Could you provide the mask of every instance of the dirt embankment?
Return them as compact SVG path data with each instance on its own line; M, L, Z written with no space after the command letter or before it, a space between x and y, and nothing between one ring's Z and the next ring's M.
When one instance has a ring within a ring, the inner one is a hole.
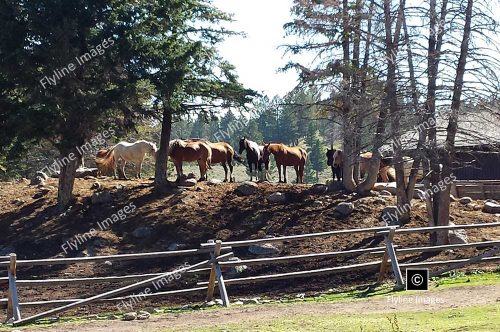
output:
M41 189L23 182L0 183L0 249L4 252L15 251L20 259L113 254L193 248L210 239L235 240L326 231L342 229L380 226L379 215L385 206L394 204L394 198L348 196L341 193L315 195L310 192L310 186L300 185L261 183L253 196L240 196L235 193L238 184L209 185L202 183L193 188L162 196L155 196L150 180L116 181L108 179L77 179L75 186L77 202L63 214L55 214L57 180L49 179L46 185L51 191L37 198ZM184 258L158 260L83 264L64 266L19 268L18 279L30 279L54 277L67 278L163 272L184 263ZM249 286L230 286L230 295L235 296L265 295L278 296L284 293L319 291L344 285L373 282L376 278L374 272L358 272L310 279L297 279L292 282L286 280ZM285 242L279 245L282 255L354 249L382 245L383 237L364 234ZM82 298L116 288L124 283L104 283L86 285L20 288L21 302L60 298ZM375 259L364 255L356 257L323 258L296 263L250 267L239 276L286 272L351 264ZM490 222L496 221L494 215L481 213L479 204L464 206L454 201L451 208L452 219L456 224ZM411 262L426 259L446 259L468 257L479 252L476 248L430 255L402 256L401 261ZM499 239L500 229L468 229L467 234L471 242ZM405 247L427 244L428 235L413 234L396 237L396 244ZM101 204L91 203L92 186L97 181L112 194L109 201ZM135 206L134 211L121 220L115 220L108 229L101 230L96 226L131 203ZM407 227L426 226L425 204L416 201L412 214L412 221ZM144 301L144 306L203 300L202 293L188 297L157 298L152 302ZM61 246L68 241L88 232L93 228L97 230L93 237L79 243L77 250L64 250ZM355 211L344 219L335 212L335 205L345 201L354 203ZM206 275L188 275L179 281L184 288L209 279ZM270 204L266 199L270 194L278 191L286 194L286 204ZM94 305L78 309L79 315L110 309L106 306ZM245 248L237 248L234 253L241 258L255 257ZM191 264L198 262L190 259Z

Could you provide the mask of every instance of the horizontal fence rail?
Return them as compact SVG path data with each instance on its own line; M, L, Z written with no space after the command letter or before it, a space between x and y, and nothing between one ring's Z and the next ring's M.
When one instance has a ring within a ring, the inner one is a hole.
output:
M180 271L194 275L210 274L208 281L197 281L195 287L162 291L140 295L144 298L186 294L207 291L206 301L213 299L214 288L217 287L224 305L229 306L229 297L225 285L237 285L288 279L314 277L356 271L378 271L378 282L381 282L388 271L392 271L397 285L402 286L404 282L401 271L415 267L437 267L442 269L430 275L438 275L447 271L469 265L495 262L500 260L499 252L500 240L492 240L462 244L410 247L401 247L395 244L394 236L402 234L427 233L446 230L500 227L500 222L488 223L431 227L401 228L394 226L349 229L248 240L229 241L223 242L219 240L200 244L200 248L183 250L85 257L16 260L15 255L7 256L0 256L0 265L9 270L8 277L0 277L0 286L9 285L9 299L0 299L0 308L8 308L8 317L15 326L24 324L80 306L96 302L110 302L131 299L135 295L117 296ZM187 267L168 272L90 277L34 279L16 279L16 267L44 266L112 261L142 260L197 255L210 255L208 259ZM262 257L228 261L234 254L232 249L260 244L301 240L362 233L367 233L366 237L371 236L382 236L385 240L377 246L354 249L271 257ZM17 287L44 287L58 285L71 285L120 282L133 281L133 283L108 292L81 299L60 299L19 302L17 294ZM223 274L231 268L244 265L250 266L270 265L350 256L354 257L351 264L342 266L333 266L317 269L252 276L225 278ZM487 252L473 258L445 260L399 263L398 255L461 249L467 248L494 248ZM25 318L21 318L19 307L55 306L59 307ZM360 255L382 257L378 260L355 262Z

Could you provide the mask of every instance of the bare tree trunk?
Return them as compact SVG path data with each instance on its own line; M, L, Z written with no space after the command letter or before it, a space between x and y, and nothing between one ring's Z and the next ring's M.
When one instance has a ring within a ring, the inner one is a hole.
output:
M462 39L458 64L456 71L451 107L451 112L447 129L447 135L445 143L442 161L442 178L447 187L440 193L439 207L437 217L437 226L445 226L449 225L450 192L451 188L452 163L455 157L455 139L458 128L459 112L461 104L461 98L464 82L464 77L469 49L469 41L471 33L471 26L473 3L474 0L467 0L466 14L463 37ZM448 244L448 231L438 232L437 241L438 244Z
M75 180L76 170L78 167L80 160L80 155L75 146L74 148L63 151L61 151L61 160L69 160L69 162L63 164L60 170L58 186L58 195L57 199L58 203L58 209L61 211L65 210L74 202L73 189Z
M168 151L171 134L172 120L173 110L169 106L164 103L163 106L163 111L161 132L160 143L159 149L157 153L155 167L155 180L154 184L156 192L164 192L168 187L167 174Z

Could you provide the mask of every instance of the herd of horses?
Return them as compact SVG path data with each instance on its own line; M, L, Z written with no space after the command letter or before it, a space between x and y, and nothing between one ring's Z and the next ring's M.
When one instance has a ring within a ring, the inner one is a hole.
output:
M178 180L184 176L183 169L183 162L197 162L200 170L200 180L207 180L207 173L213 164L221 164L225 172L224 182L233 181L233 160L241 161L240 157L236 155L231 145L225 142L219 142L213 143L205 139L193 138L191 139L175 139L169 142L168 155L171 159L176 169ZM296 183L304 183L304 171L308 153L302 148L273 143L261 145L242 136L239 142L239 155L245 151L250 174L250 180L253 181L253 172L257 172L256 177L261 179L264 172L266 179L269 168L270 154L274 155L279 174L280 182L287 182L286 167L294 167L296 174ZM126 180L125 167L126 161L135 164L137 178L141 177L142 164L147 153L156 159L157 149L156 144L142 140L133 143L121 142L108 149L98 150L95 161L98 169L98 175L113 173L117 178L117 170ZM281 174L283 169L283 181Z
M207 180L207 173L213 164L221 164L225 172L224 182L234 181L233 172L233 160L241 162L240 155L245 151L251 182L255 171L257 179L268 179L269 165L271 153L274 157L279 175L279 182L287 183L287 167L293 167L296 174L296 183L304 183L304 170L308 155L305 149L295 146L289 146L279 143L270 143L261 145L244 137L239 140L238 156L231 145L225 142L219 142L213 143L205 139L196 138L186 139L175 139L169 142L168 155L173 162L176 170L178 180L184 176L183 169L183 162L198 162L200 174L200 181ZM141 177L142 164L147 153L156 159L158 149L155 144L144 140L140 140L134 143L121 142L108 149L98 150L95 161L98 169L98 176L112 173L117 178L117 169L121 177L126 179L125 168L126 161L134 164L137 178ZM333 179L342 182L344 157L342 150L332 148L326 151L327 163L331 168ZM391 158L382 158L379 170L379 182L390 182L395 181L395 171L391 164ZM369 162L372 157L371 151L360 154L359 163L360 174L363 179L368 170Z

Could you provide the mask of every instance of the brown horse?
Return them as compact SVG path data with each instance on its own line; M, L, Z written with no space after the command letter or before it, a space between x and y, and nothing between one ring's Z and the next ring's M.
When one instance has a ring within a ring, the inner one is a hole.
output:
M273 144L269 143L269 144L264 145L263 154L263 158L264 162L268 162L271 153L274 155L279 174L279 182L281 182L281 166L283 166L284 183L288 182L287 181L286 174L286 166L293 166L296 172L297 179L296 182L299 183L303 183L304 169L307 158L307 152L303 149L299 147L290 147L283 144Z
M169 155L172 159L176 168L178 181L183 175L182 165L184 161L190 162L193 161L197 161L200 169L200 181L204 180L208 169L211 168L212 150L208 143L203 140L196 140L186 141L178 139L170 141L169 148Z
M97 176L109 175L110 174L114 172L114 166L115 162L114 159L114 155L110 157L113 159L109 162L104 162L105 157L109 154L109 149L102 149L97 152L95 160L98 171L97 172Z
M332 148L327 150L326 154L327 158L327 165L331 167L333 180L335 180L336 176L338 181L342 181L343 173L343 154L341 150L337 150Z
M231 145L225 142L220 142L212 143L205 139L199 138L191 138L183 141L190 142L203 142L209 145L212 151L211 165L215 164L220 163L224 169L225 173L225 177L224 182L228 182L228 167L229 169L229 179L232 183L233 178L232 176L233 172L233 168L234 150Z

